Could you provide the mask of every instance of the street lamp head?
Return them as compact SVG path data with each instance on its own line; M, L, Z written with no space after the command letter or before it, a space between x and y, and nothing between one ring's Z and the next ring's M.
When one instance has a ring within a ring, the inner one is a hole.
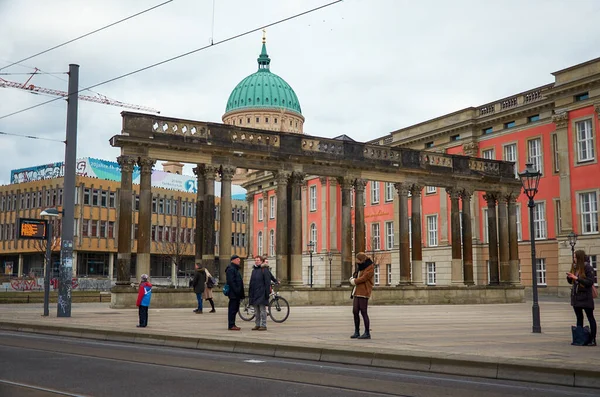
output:
M521 173L519 175L523 188L524 192L529 199L532 201L537 192L541 175L540 171L534 168L532 163L528 162L524 171Z
M569 243L570 244L572 248L576 245L578 235L576 233L572 232L571 231L568 235L568 239Z
M46 208L48 209L44 209L40 214L40 216L58 217L59 216L63 213L62 212L55 208Z
M311 241L310 240L307 246L308 246L308 250L311 254L312 253L314 252L315 244L316 246L315 242Z
M333 256L333 252L332 251L328 251L327 254L329 260L332 260Z

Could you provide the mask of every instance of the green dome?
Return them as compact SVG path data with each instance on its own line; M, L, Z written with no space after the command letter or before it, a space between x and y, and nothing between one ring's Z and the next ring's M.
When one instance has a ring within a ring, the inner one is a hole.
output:
M262 51L258 59L258 71L243 79L233 90L228 99L225 113L245 109L251 109L262 108L292 111L301 115L301 108L297 97L294 91L287 82L277 75L271 72L269 68L270 60L267 54L265 42L263 38Z

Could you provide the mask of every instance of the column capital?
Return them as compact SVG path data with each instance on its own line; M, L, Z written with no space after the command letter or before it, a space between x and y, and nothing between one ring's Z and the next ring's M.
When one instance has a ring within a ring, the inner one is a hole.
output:
M264 200L264 201L266 205L266 201L268 197L268 191L263 191L262 193L262 197Z
M216 174L219 170L219 167L211 164L206 164L201 166L200 165L200 170L204 175L205 179L209 181L212 180L214 181L216 178Z
M419 197L421 196L424 185L416 184L412 184L411 188L410 189L412 198L413 197Z
M252 205L254 202L254 196L255 196L254 192L250 193L247 193L246 196L246 200L249 205Z
M342 189L351 189L354 183L355 179L347 177L338 177L337 180L339 184L340 184Z
M353 184L356 192L364 192L364 191L366 187L367 181L363 179L358 178L356 179L355 179Z
M282 170L281 170L273 172L273 173L278 185L287 185L289 179L292 174L291 172Z
M133 157L125 155L122 155L117 157L117 161L121 168L121 171L130 173L133 172L133 169L136 163L136 161Z
M292 172L290 179L291 179L291 183L294 185L301 185L305 182L304 181L306 174L302 172Z
M143 174L151 173L154 166L156 162L156 159L154 159L146 157L140 157L137 162L140 167L140 172Z
M408 183L395 183L394 186L396 188L398 196L404 196L408 197L408 194L411 189L412 185Z
M461 189L452 187L451 187L444 188L449 196L450 196L451 200L458 200L461 194Z
M328 181L328 178L326 177L319 177L320 182L322 185L326 185Z
M460 196L462 200L470 200L473 194L474 190L470 188L461 188L460 192Z
M235 166L227 165L222 165L220 170L221 180L224 181L231 181L235 172L236 168Z
M509 192L505 194L504 195L504 200L508 203L516 203L520 194L520 192Z
M552 116L552 122L555 123L557 129L564 128L567 126L568 120L568 111L563 111L559 113Z
M486 192L483 197L486 202L487 202L488 206L495 206L499 195L497 192Z

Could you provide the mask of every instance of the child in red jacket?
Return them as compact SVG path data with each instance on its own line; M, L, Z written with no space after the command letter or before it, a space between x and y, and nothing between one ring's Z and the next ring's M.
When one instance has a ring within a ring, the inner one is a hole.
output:
M138 296L136 304L139 308L139 323L136 327L146 327L148 322L148 309L150 305L152 289L152 284L148 282L148 274L142 274L140 283Z

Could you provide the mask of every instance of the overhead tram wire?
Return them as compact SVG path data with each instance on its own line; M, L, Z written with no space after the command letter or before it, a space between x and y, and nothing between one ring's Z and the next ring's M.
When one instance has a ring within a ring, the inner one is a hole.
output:
M211 47L231 41L261 30L283 23L328 7L343 1L344 0L336 0L331 2L314 8L291 16L247 31L210 44L185 53L147 66L133 71L79 90L73 94L75 94L124 78L150 69L167 63L193 54L207 49ZM47 104L64 98L57 98L31 106L5 115L0 116L0 120Z
M56 142L58 142L63 144L67 143L63 140L62 140L47 138L29 135L25 135L10 133L0 131L0 135L12 136L30 139L41 140Z
M167 0L167 1L144 10L132 15L90 32L45 50L20 60L12 63L6 66L0 67L0 71L20 63L58 48L78 40L82 38L86 37L123 22L160 7L173 1L174 0Z

